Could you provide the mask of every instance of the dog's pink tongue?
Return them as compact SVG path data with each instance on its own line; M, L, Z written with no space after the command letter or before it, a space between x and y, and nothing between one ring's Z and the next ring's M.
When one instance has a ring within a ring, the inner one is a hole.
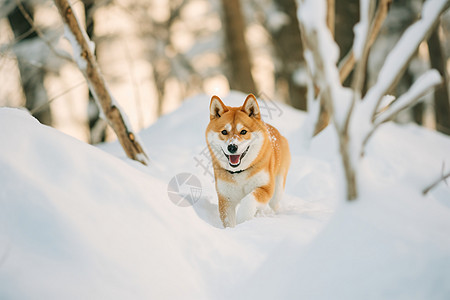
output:
M231 163L231 164L235 165L239 163L240 155L231 155L230 154L229 159Z

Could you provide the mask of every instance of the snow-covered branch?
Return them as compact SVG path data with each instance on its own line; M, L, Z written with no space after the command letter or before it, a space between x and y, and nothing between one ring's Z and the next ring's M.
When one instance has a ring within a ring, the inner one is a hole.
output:
M374 0L366 0L364 1L360 1L360 20L354 27L354 33L355 35L352 48L353 53L356 61L360 60L364 52L364 48L368 48L368 44L367 41L369 37L370 27L369 25L370 23L372 6L374 5Z
M94 56L94 44L90 40L85 30L81 27L73 10L70 4L67 0L54 0L56 5L63 20L65 29L65 35L72 45L74 58L80 70L85 77L92 93L108 122L115 132L127 156L144 164L148 164L148 157L140 143L137 139L137 135L132 130L126 119L124 114L119 107L107 87L98 65Z
M360 22L355 25L354 28L355 36L352 49L354 54L354 60L357 62L355 71L352 82L353 97L351 107L347 115L345 127L348 128L351 117L350 114L352 113L355 106L361 99L361 91L365 81L366 76L366 65L370 47L370 26L369 26L373 9L375 4L373 0L360 0Z
M33 20L24 7L21 1L17 0L16 1L16 3L18 8L22 14L34 31L39 37L48 47L56 56L67 61L72 62L73 62L73 60L68 53L59 49L55 48L51 42L46 38L41 30L38 26L36 26Z
M427 92L432 88L442 82L441 75L435 70L429 71L422 75L413 85L408 92L403 95L396 101L385 111L377 115L381 103L383 98L396 84L422 41L427 38L432 31L439 19L439 17L445 10L448 5L448 0L429 0L424 3L422 10L422 18L407 29L388 56L380 71L376 84L368 91L363 100L359 112L359 119L369 119L371 123L371 129L366 132L362 141L360 152L363 156L365 146L375 131L381 124L391 120L398 115L398 113L414 104Z
M365 146L375 131L380 125L384 123L392 120L402 111L412 106L422 99L424 95L428 92L434 87L442 83L442 78L437 70L432 69L428 71L419 77L410 88L407 92L402 95L390 105L389 105L387 109L381 112L376 116L372 126L372 129L368 132L363 141L361 151L361 155L363 155Z
M429 90L438 85L442 83L442 78L437 70L433 69L428 71L419 77L409 89L407 92L402 95L391 105L384 111L378 114L375 118L374 122L374 126L378 126L381 124L394 119L401 111L412 106L426 94Z
M334 125L338 133L340 149L347 187L346 192L346 198L353 201L357 196L356 177L352 159L350 154L348 130L348 122L349 112L351 108L352 95L351 91L343 87L340 82L338 70L336 66L339 52L338 47L334 41L327 25L327 15L326 2L323 0L318 1L312 0L305 0L299 2L298 16L302 33L305 51L304 56L306 60L310 74L320 91L320 95L325 104L326 109L331 116Z
M420 44L429 34L448 4L448 0L428 0L423 4L422 18L407 29L397 44L387 58L380 72L377 83L371 88L361 101L360 96L365 77L367 55L374 40L386 15L390 0L380 1L375 17L371 17L374 4L372 0L360 0L361 20L355 28L355 39L352 55L353 64L358 61L351 89L344 88L341 84L341 78L336 65L338 54L337 47L327 27L326 18L326 0L300 0L298 13L304 46L304 54L314 85L318 86L320 94L330 115L338 136L339 147L346 181L347 200L357 199L357 189L356 176L359 160L366 144L377 128L382 124L393 119L401 111L417 102L427 92L442 81L441 77L437 71L433 70L427 72L418 79L407 92L385 110L377 115L378 109L382 100L390 89L394 87L412 57Z
M391 88L395 86L401 77L409 62L417 50L421 42L427 38L432 31L439 20L439 16L443 13L448 4L448 0L427 0L423 5L421 19L409 27L404 33L394 48L387 57L378 75L378 79L376 83L367 93L363 102L367 109L367 113L370 113L373 121L377 110L379 106L382 98Z
M380 0L373 21L371 22L369 38L368 39L367 47L371 47L375 40L378 35L382 25L387 15L392 0ZM354 47L346 54L346 55L339 64L339 73L341 82L344 82L350 73L353 69L355 64L355 60Z

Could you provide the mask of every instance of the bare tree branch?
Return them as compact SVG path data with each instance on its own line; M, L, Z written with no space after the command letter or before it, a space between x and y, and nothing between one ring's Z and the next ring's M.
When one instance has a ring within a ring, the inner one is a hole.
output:
M335 0L327 0L327 26L330 31L333 37L335 34Z
M53 53L58 57L67 61L72 62L73 62L73 59L64 52L57 49L53 46L51 42L47 40L45 36L40 29L36 26L35 25L33 20L26 10L21 2L22 1L16 0L17 6L24 17L27 21L31 27L33 31L35 31L37 35L41 38Z
M140 162L146 166L148 163L148 157L140 143L138 142L137 137L131 130L117 104L115 102L107 87L93 53L93 46L84 30L80 25L76 17L70 4L67 0L54 0L65 25L65 33L72 45L74 56L80 70L87 80L90 89L94 97L101 108L109 124L113 129L117 135L120 142L127 156L132 159Z
M43 109L62 96L70 92L74 89L78 87L86 84L86 81L84 80L82 81L77 83L66 90L50 98L49 99L48 101L37 107L31 110L30 113L31 115L35 115L35 114Z
M450 171L445 174L444 173L445 163L443 163L442 168L442 175L436 180L428 186L423 190L423 195L426 195L430 190L434 189L437 185L443 181L448 185L446 179L450 177Z
M370 35L367 45L369 49L373 44L375 40L378 35L382 25L387 15L392 0L382 0L378 5L376 13L370 29ZM355 59L353 51L353 47L339 63L339 73L341 82L344 82L350 73L353 69L355 65Z

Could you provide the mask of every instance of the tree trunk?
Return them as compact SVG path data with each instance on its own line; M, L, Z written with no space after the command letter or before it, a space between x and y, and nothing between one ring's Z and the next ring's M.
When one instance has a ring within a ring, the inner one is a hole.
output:
M277 81L281 81L287 83L288 89L287 94L287 98L293 107L303 110L307 110L307 100L306 95L307 89L306 85L301 85L294 80L294 73L300 69L305 68L305 64L303 56L303 49L300 30L297 16L296 14L297 8L295 0L277 0L276 4L279 10L288 16L289 21L276 31L273 33L274 47L281 64L280 68L277 68L275 75Z
M438 33L439 25L432 33L428 41L428 45L431 64L431 67L438 70L438 71L444 79L444 84L436 89L434 93L435 114L436 118L436 129L441 132L450 135L450 100L448 87L449 77L446 71L446 60Z
M226 37L225 44L231 68L229 78L230 88L247 93L257 93L256 88L251 71L251 64L249 50L245 38L245 29L246 27L239 0L222 0L222 5L224 12L224 24Z
M16 53L20 75L21 77L23 90L26 100L25 107L31 111L36 108L45 105L33 115L43 124L51 126L52 122L51 108L45 103L49 100L44 85L45 70L29 63L18 53ZM38 36L33 30L31 25L26 19L20 9L17 6L8 16L9 23L16 38L22 37L20 44L21 43L32 43ZM33 18L33 9L24 3L22 5L31 18Z

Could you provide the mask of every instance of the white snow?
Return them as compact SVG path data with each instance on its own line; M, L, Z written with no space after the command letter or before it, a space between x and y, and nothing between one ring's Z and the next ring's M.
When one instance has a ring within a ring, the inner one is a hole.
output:
M282 115L264 119L279 129L289 140L292 154L292 162L280 213L264 210L259 216L234 228L223 229L220 224L215 191L211 176L194 158L202 159L206 166L204 132L209 119L209 96L200 95L184 101L180 108L140 133L152 162L148 168L127 159L117 143L93 147L40 124L23 110L0 108L0 299L449 299L450 290L450 188L443 183L424 197L421 190L440 174L443 161L450 165L450 138L413 125L401 126L390 123L381 126L368 145L359 173L359 199L355 202L337 202L340 159L333 127L328 128L312 140L309 148L302 142L304 114L279 103ZM202 183L202 194L193 207L178 207L169 200L167 186L171 178L181 172L193 173ZM232 93L223 99L227 105L240 106L247 95Z
M86 59L82 57L82 51L81 47L76 38L67 24L64 24L64 37L68 40L71 45L73 54L73 57L78 66L83 73L83 75L86 71L87 67L87 63ZM89 39L86 40L89 41Z
M396 100L396 97L392 95L386 95L382 97L379 107L379 110L377 112L383 111Z
M368 35L369 31L370 8L372 0L361 0L359 5L360 9L360 20L353 28L354 32L354 36L353 48L352 46L354 56L356 61L357 61L361 58Z

